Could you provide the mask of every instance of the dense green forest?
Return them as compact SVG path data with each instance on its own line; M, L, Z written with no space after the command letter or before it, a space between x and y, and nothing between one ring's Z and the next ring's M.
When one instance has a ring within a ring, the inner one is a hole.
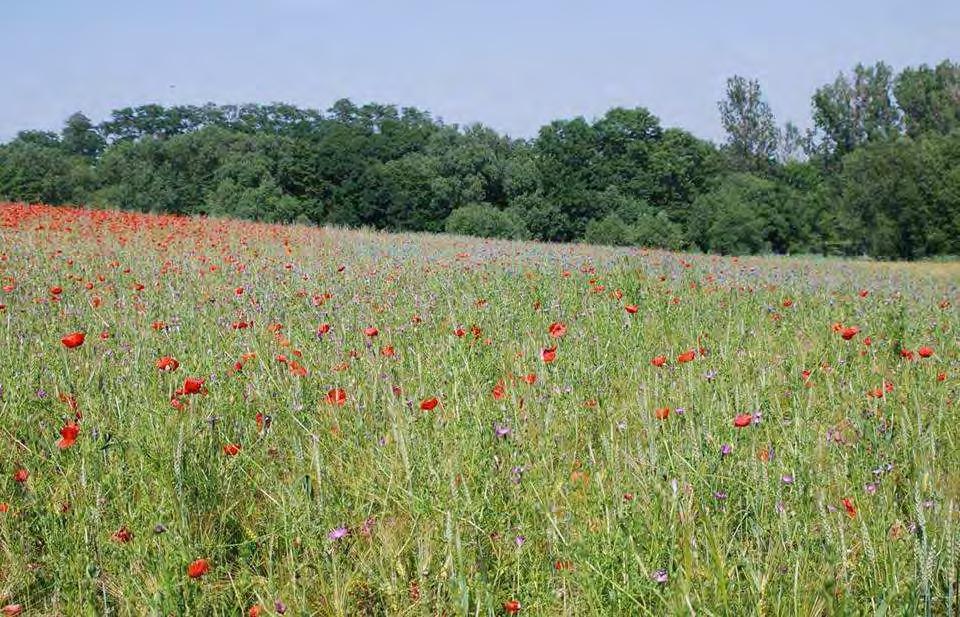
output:
M960 255L960 64L945 61L934 67L907 68L897 74L887 64L859 65L816 90L811 99L814 128L804 133L791 124L778 125L757 81L734 76L717 108L728 138L719 146L677 128L665 128L647 108L616 108L597 119L572 118L550 122L533 139L512 139L482 125L448 125L417 109L339 101L325 112L284 105L143 106L116 110L98 125L79 112L68 118L61 132L24 131L0 148L0 199L56 204L77 203L149 212L222 215L269 221L290 221L417 231L443 231L484 236L693 249L723 253L802 252L912 259L941 254Z

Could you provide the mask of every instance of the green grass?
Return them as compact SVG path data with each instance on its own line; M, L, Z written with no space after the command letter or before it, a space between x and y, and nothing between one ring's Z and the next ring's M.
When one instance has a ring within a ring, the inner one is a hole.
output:
M499 615L515 599L522 615L956 614L960 447L957 417L960 265L875 264L826 259L726 258L580 246L551 246L436 236L408 236L10 206L0 210L0 304L0 502L0 604L23 604L25 615L239 615L258 605L271 616L279 599L291 615ZM81 432L73 447L58 449L59 431L75 414L59 395L76 397ZM188 376L206 379L204 394L176 396ZM73 330L87 333L83 346L68 350L59 340ZM191 580L186 567L200 557L211 564L207 575ZM154 365L162 355L178 359L179 370L163 374ZM903 359L900 350L932 347L931 358ZM859 335L845 342L832 325L858 325ZM757 412L761 421L737 430L733 417ZM348 393L342 407L326 402L335 387ZM702 347L705 353L682 365L676 356ZM568 326L562 339L547 334L554 321ZM540 350L555 345L558 358L546 365ZM866 395L886 382L894 386L879 399ZM122 526L133 534L129 543L112 538ZM431 412L419 409L422 399L441 401ZM236 457L222 452L226 443L242 446ZM26 483L13 480L17 468L30 471ZM670 360L659 369L649 361L662 353ZM341 526L350 532L336 541L327 535ZM851 499L857 514L848 516L842 499ZM273 421L260 431L258 412ZM293 359L309 372L295 376Z

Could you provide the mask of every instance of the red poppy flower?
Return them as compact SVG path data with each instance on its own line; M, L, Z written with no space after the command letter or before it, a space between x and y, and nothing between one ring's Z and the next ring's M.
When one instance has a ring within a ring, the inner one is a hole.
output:
M26 482L29 478L29 471L23 468L18 468L13 475L13 480L18 483L22 484Z
M60 449L66 449L72 446L78 438L79 432L79 427L73 422L68 422L60 431L61 438L57 441L57 447Z
M111 539L116 542L121 543L129 543L133 539L133 535L126 526L121 526L117 531L112 534Z
M248 611L248 617L260 617L264 614L261 605L252 605Z
M187 570L188 576L193 579L197 579L209 573L210 567L208 560L204 559L197 559L188 565Z
M463 327L459 326L455 328L453 332L455 336L459 337L463 337L465 335L465 331Z
M914 354L911 350L905 349L901 349L900 354L901 358L903 358L909 360L913 360L914 358Z
M393 346L389 345L381 348L381 354L385 357L395 357L395 350Z
M627 305L624 307L627 313L632 314L636 314L638 311L638 306L634 305Z
M502 380L496 384L492 390L492 395L495 400L500 400L504 398L506 394L506 390L505 385Z
M345 390L338 388L328 391L326 398L327 404L341 406L345 404L347 400L347 394Z
M928 358L934 355L934 351L931 347L927 346L922 346L918 351L919 356L923 358Z
M650 362L653 366L657 367L661 367L665 365L667 361L667 357L663 355L659 355L653 358L652 358Z
M519 601L511 599L503 603L503 608L507 615L515 615L521 610L521 605Z
M693 350L689 350L682 353L676 358L679 363L685 363L694 360L696 356L696 352Z
M665 420L669 417L671 410L669 407L663 407L655 410L655 417L659 420Z
M860 330L857 326L844 327L840 332L841 336L844 340L850 340L858 334Z
M943 382L945 381L947 376L945 372L941 372L937 374L936 379L939 382Z
M63 291L62 287L58 286L52 286L50 289L50 293L53 295L60 295Z
M226 444L222 446L223 453L228 456L235 456L241 452L241 446L237 444Z
M550 325L548 330L549 334L552 338L561 338L566 334L567 330L567 326L561 322L555 322Z
M180 364L176 359L170 356L165 356L158 359L156 363L156 368L161 371L166 372L174 372L179 368Z
M291 361L289 364L289 370L292 375L299 377L305 377L308 373L306 367L296 361Z
M319 335L323 335L327 334L330 330L331 328L330 324L326 323L323 323L318 326L317 333Z
M379 332L379 330L375 327L368 327L363 330L364 334L368 337L374 337L378 336Z
M541 354L542 361L546 363L551 363L556 360L557 350L557 346L542 349Z
M430 411L436 408L440 401L435 397L430 397L432 398L425 399L421 401L419 406L421 410L426 411Z
M19 604L7 604L0 609L5 617L15 617L21 615L23 611L23 605Z
M183 394L190 395L200 393L203 387L205 380L203 379L189 377L185 379L182 390Z
M534 385L537 380L537 374L531 373L523 376L523 381L529 385Z
M734 419L733 423L736 428L742 428L750 425L754 417L750 414L738 414Z
M851 499L849 498L843 498L842 502L847 514L851 518L855 518L857 511Z
M61 338L61 342L66 348L72 349L80 346L84 343L85 337L85 333L81 332L73 332Z

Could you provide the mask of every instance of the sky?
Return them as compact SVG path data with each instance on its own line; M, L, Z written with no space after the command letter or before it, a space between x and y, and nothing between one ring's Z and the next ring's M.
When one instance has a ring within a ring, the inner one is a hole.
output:
M682 127L705 139L723 140L717 107L727 78L735 73L759 80L778 121L810 126L810 98L815 89L860 62L886 61L896 69L960 57L960 1L846 0L765 1L453 0L125 0L0 0L0 37L6 50L0 56L0 140L9 140L21 129L59 130L65 118L79 109L99 123L115 108L149 103L172 104L283 102L324 110L339 98L420 107L449 123L482 123L514 137L533 137L544 123L560 118L597 117L613 106L647 107L667 126Z

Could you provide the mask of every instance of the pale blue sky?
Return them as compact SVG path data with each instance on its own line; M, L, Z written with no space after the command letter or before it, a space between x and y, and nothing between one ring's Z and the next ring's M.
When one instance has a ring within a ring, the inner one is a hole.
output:
M282 101L323 109L340 97L422 107L448 122L467 123L478 121L517 137L532 136L542 124L556 118L599 115L612 106L647 106L667 125L681 127L716 141L722 136L716 106L728 76L735 73L759 78L778 119L809 125L809 99L814 89L859 62L887 61L895 67L960 59L960 1L810 0L805 2L672 0L661 2L530 0L391 0L168 0L148 2L109 0L0 0L0 141L25 128L59 129L67 115L80 109L99 122L115 107L145 103L260 102Z

